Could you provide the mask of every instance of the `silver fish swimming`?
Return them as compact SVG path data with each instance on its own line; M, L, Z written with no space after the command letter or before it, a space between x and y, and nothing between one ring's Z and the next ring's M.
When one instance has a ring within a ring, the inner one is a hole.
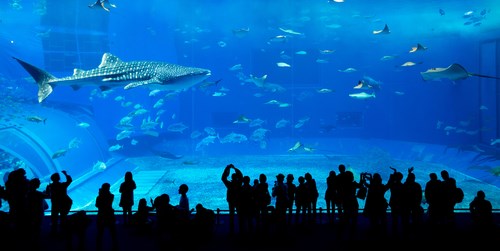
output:
M33 78L36 82L38 86L38 102L40 103L48 97L52 92L55 86L71 86L75 91L85 86L98 86L103 91L122 86L125 90L141 86L152 89L169 90L184 90L206 79L211 75L211 70L200 68L189 67L161 62L147 61L135 61L125 62L110 53L104 53L101 63L98 68L87 70L77 69L75 68L72 76L58 78L47 72L22 60L14 57L21 65Z

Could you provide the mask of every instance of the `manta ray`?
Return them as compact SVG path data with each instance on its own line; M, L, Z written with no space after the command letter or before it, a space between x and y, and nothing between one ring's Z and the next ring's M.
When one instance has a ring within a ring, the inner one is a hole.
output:
M387 24L385 24L384 28L381 30L376 30L372 32L374 35L383 34L390 34L390 30Z
M475 73L471 73L467 71L464 67L456 63L454 63L449 66L445 68L432 68L424 72L420 73L424 81L431 80L445 79L449 79L453 81L458 80L462 80L472 76L488 78L496 79L500 79L500 77L483 75Z
M33 78L38 86L38 99L39 104L51 94L55 86L71 86L75 91L84 86L97 86L103 91L118 87L122 87L126 90L141 86L152 89L178 91L185 90L198 83L208 78L211 74L210 70L160 62L148 61L138 61L124 62L119 58L109 53L104 53L102 59L101 64L96 68L88 70L74 69L73 75L65 77L58 78L47 72L22 60L14 57L21 65Z

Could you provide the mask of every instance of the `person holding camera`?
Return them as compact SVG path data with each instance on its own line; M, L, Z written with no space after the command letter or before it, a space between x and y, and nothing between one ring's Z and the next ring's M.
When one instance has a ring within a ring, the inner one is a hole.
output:
M380 234L385 233L386 229L387 221L387 213L388 203L385 197L385 193L389 190L388 184L383 184L382 178L379 173L374 173L373 175L369 174L365 174L365 180L364 185L367 189L367 193L366 197L365 204L363 211L363 215L368 218L370 225L370 229L375 233Z
M234 233L235 220L235 216L238 211L239 203L239 199L242 186L243 176L242 172L232 164L230 164L225 167L221 179L227 189L226 196L226 201L228 202L229 212L229 223L230 233ZM231 174L231 180L227 180L231 172L231 169L235 171Z

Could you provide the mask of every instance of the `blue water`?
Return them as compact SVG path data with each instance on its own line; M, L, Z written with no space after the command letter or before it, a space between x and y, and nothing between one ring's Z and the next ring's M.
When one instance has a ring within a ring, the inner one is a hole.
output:
M420 73L432 68L445 68L454 63L460 64L470 73L498 76L500 23L499 4L495 1L391 1L283 1L111 1L117 6L108 12L100 8L88 8L93 0L21 0L6 0L0 3L0 72L1 102L0 125L5 128L16 127L34 140L27 140L36 150L28 155L16 151L16 133L3 136L2 151L15 155L2 163L2 174L17 166L13 160L23 159L33 176L39 176L45 183L51 172L67 169L80 180L74 190L88 182L97 186L102 181L119 182L126 167L119 166L129 159L153 155L151 150L172 154L166 157L197 158L216 156L262 156L308 154L321 157L330 154L358 155L359 148L338 148L339 139L386 141L385 150L390 153L406 144L415 144L415 148L392 158L415 158L411 154L421 155L418 160L444 164L442 168L453 169L498 187L498 145L493 141L499 137L496 79L473 76L460 80L424 81ZM106 51L125 61L157 61L212 70L211 77L179 93L163 91L154 94L147 88L99 90L96 86L74 89L67 86L59 86L40 104L37 100L37 86L29 75L12 57L20 58L58 77L71 76L74 68L86 70L97 68ZM34 160L37 153L46 151L49 155L66 146L76 137L82 143L58 159ZM147 112L133 117L130 136L118 140L117 135L125 129L119 126L120 120L142 108ZM94 167L101 161L115 170L98 174ZM434 153L423 155L420 144L438 145ZM375 81L369 89L355 89L360 80ZM47 118L47 124L26 121L32 115ZM367 99L356 99L348 95L362 92L375 96ZM157 123L152 130L141 130L141 125L149 120ZM249 80L267 76L264 88ZM188 127L181 132L168 129L178 123ZM390 28L390 34L374 34L386 25ZM231 141L219 141L232 133L239 135ZM418 43L426 50L410 52ZM297 151L289 151L298 141L302 144ZM82 122L90 123L90 128L74 126ZM233 123L240 118L247 118L249 123ZM121 148L116 151L107 151L113 144ZM275 125L281 120L287 123L282 127ZM96 182L87 178L101 175ZM213 136L213 143L202 143ZM468 193L474 195L473 185ZM98 191L90 186L90 193Z

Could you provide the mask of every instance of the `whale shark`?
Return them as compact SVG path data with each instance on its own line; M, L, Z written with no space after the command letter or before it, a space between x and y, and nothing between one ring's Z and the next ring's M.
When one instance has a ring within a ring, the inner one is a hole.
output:
M122 87L126 90L141 86L152 89L177 91L184 90L206 79L211 75L211 71L207 69L183 66L169 63L149 61L136 61L124 62L119 58L109 53L104 53L102 59L101 64L96 68L88 70L74 69L73 75L65 77L58 78L47 72L20 59L14 57L21 65L32 77L38 85L38 102L40 103L48 97L52 92L55 86L71 86L75 91L85 86L98 86L103 91L118 87Z

